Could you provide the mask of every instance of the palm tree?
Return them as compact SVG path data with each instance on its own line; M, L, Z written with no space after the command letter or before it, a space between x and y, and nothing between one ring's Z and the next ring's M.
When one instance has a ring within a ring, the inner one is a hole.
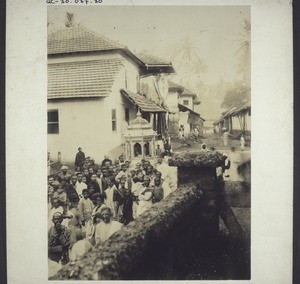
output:
M65 26L68 28L70 27L74 27L75 26L74 15L73 13L66 12Z
M235 53L239 56L238 68L238 72L242 73L244 77L243 79L248 82L250 78L251 55L251 25L249 21L245 19L241 31L237 40L238 44L238 48Z
M181 83L182 83L187 87L193 85L193 82L202 74L206 71L207 67L206 65L197 53L198 49L194 42L189 39L191 38L185 38L176 46L171 60L173 63L177 72L181 79ZM199 33L205 32L207 30L203 30Z

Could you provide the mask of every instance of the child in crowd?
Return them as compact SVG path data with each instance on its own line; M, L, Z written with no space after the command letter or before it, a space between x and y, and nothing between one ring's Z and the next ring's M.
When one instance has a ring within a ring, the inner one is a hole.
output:
M92 201L89 197L89 193L87 189L83 189L82 194L83 194L83 198L79 201L78 209L79 211L80 221L83 227L89 220L93 219L92 218L92 214L94 206L93 202Z
M161 183L161 179L157 177L154 179L153 196L153 203L155 203L161 201L163 199L164 195L163 189Z
M65 207L66 205L68 200L66 191L62 185L59 185L56 191L53 195L53 198L57 198L59 203L62 207Z

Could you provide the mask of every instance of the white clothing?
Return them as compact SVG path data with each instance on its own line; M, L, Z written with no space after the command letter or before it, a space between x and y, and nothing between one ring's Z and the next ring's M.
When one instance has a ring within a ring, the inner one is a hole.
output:
M108 187L105 192L107 197L106 200L106 206L110 207L113 213L114 214L115 214L114 211L114 204L113 197L114 191L116 188L114 184L112 187Z
M151 191L149 191L142 194L142 192L139 196L139 203L137 207L136 215L137 217L147 210L148 208L152 206L152 197L153 195Z
M240 138L241 150L244 151L245 144L245 140L243 136Z
M87 239L83 239L78 241L73 245L69 255L70 260L73 261L80 259L85 253L91 250L93 246L92 245Z
M223 175L223 171L222 167L217 167L216 169L216 173L217 177L222 176Z
M94 225L92 220L88 220L85 225L86 237L86 238L90 240L91 239L94 237L95 231L95 225Z
M121 170L117 175L115 178L116 182L117 182L119 183L122 176L125 175L126 177L125 188L128 188L128 179L130 178L130 174L126 171L125 172Z
M109 222L111 223L100 222L100 223L96 225L95 234L95 239L96 243L102 242L102 243L106 241L108 239L116 232L121 229L122 225L120 222L114 221Z
M132 186L132 192L134 195L135 196L139 196L139 195L142 191L144 188L141 182L138 182L134 183L133 181Z
M228 138L230 134L230 133L226 131L227 132L224 132L223 136L223 140L224 146L227 146L228 144Z
M156 169L161 172L162 185L164 193L164 198L166 198L172 191L170 184L170 180L169 167L166 163L163 162L162 164L157 164Z
M156 170L160 172L161 172L161 179L164 180L165 180L169 173L169 166L165 163L164 162L161 164L157 164L156 166Z
M54 214L58 212L59 213L63 214L63 208L64 207L60 206L57 208L51 208L48 215L48 228L51 228L53 226L53 222L52 219ZM66 218L67 219L63 219L62 224L63 226L68 227L69 225L69 223L70 219ZM70 210L69 212L68 210L67 215L74 217L74 215Z
M79 182L77 181L75 185L76 190L78 195L80 196L78 197L82 197L82 193L83 189L87 189L87 185L83 182Z

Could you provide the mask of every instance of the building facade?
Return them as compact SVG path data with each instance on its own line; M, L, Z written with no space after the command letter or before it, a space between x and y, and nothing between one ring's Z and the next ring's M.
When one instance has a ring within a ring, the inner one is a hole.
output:
M156 65L149 66L127 48L102 36L81 27L72 27L48 33L48 93L47 97L48 115L48 151L52 157L56 157L59 151L63 163L73 163L78 147L82 147L87 156L94 158L96 163L101 162L106 154L114 159L123 152L124 140L123 135L130 121L136 118L138 108L146 116L161 116L166 110L139 93L141 76L162 72L174 72L171 63L159 69Z

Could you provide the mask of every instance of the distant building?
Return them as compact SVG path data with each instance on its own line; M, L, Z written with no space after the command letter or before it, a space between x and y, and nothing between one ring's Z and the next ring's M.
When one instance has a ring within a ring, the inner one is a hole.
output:
M237 137L237 138L242 134L246 136L251 136L251 105L249 102L239 107L233 107L229 109L223 113L220 119L214 122L214 126L215 132L221 132L226 129L228 131L235 137Z
M205 120L203 126L203 134L213 134L214 132L214 121L212 120Z
M134 54L126 47L105 37L81 27L72 27L54 31L48 34L48 139L48 150L51 156L57 156L57 152L61 152L61 158L63 162L74 162L75 155L79 146L83 148L84 152L99 162L107 155L115 159L123 150L124 140L122 136L130 121L136 118L137 110L141 111L142 116L152 122L158 132L163 128L160 123L159 127L155 121L161 122L166 119L166 109L160 105L140 94L140 78L163 73L172 73L174 70L171 63L161 65L159 61L149 64Z
M169 111L169 115L168 119L169 123L169 129L170 135L177 136L179 131L180 126L183 125L185 135L189 136L197 126L200 134L204 133L203 132L203 122L205 121L201 116L201 115L194 110L195 105L199 105L201 102L198 100L197 95L182 86L171 81L168 81L168 94L166 100L166 104Z

